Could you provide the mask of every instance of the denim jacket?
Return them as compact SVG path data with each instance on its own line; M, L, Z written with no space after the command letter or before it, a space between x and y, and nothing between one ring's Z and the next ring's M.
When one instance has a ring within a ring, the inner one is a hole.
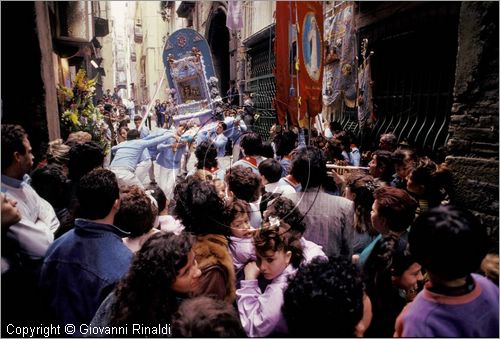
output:
M42 268L40 283L52 320L61 325L71 324L75 325L77 330L74 336L81 336L78 330L80 324L89 324L101 303L113 289L115 285L128 270L133 254L123 243L121 238L129 235L114 225L97 223L84 219L75 219L75 228L56 240L48 249Z

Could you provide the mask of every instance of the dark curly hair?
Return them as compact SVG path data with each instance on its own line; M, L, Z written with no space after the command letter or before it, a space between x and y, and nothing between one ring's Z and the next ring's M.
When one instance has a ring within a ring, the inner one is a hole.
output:
M238 313L233 306L226 302L205 296L201 296L183 301L175 315L172 324L172 335L175 337L203 337L207 338L218 337L246 337L246 334L241 324Z
M26 149L23 143L23 139L28 136L23 128L19 125L6 124L2 124L1 129L1 145L2 149L1 154L1 167L2 171L9 167L12 163L13 159L13 154L17 152L22 155L26 154Z
M274 252L282 250L286 252L291 251L292 255L290 261L293 267L298 268L303 259L303 249L300 242L300 238L296 232L291 231L291 226L282 220L281 219L279 227L271 225L270 223L264 223L261 228L256 231L254 235L253 240L255 247L256 253L263 255L268 251L272 251Z
M203 141L197 146L195 150L195 155L197 160L196 169L212 168L216 168L218 166L217 157L217 150L214 144L208 141Z
M107 216L110 212L116 200L119 199L119 189L116 177L114 173L106 169L98 168L91 171L82 177L78 183L76 195L79 203L77 217L93 220L101 219Z
M116 302L112 308L110 325L115 326L125 326L132 323L140 323L155 326L162 323L170 323L173 315L177 308L178 301L176 293L170 289L179 272L188 262L188 256L192 248L193 240L191 236L185 233L178 234L158 232L150 237L136 254L127 273L118 284L115 290Z
M121 201L119 210L115 216L114 220L114 224L124 230L130 233L130 237L138 237L150 231L153 227L155 216L153 212L153 205L150 199L142 189L137 186L130 186L124 189L123 189L120 195Z
M265 214L267 218L272 217L283 219L286 223L290 225L291 230L298 232L302 236L306 229L306 224L304 221L304 216L296 206L294 202L288 198L284 197L277 197L271 204L267 209Z
M347 259L339 257L324 258L316 257L308 265L300 267L295 275L289 278L288 286L284 293L284 303L282 311L288 325L289 335L293 337L353 337L356 326L363 317L363 284L356 267Z
M224 203L222 199L218 194L214 185L210 182L191 177L188 177L177 184L174 190L174 198L176 202L174 213L182 222L188 232L191 232L197 235L212 234L230 235L230 228L224 225Z
M258 199L260 195L261 189L262 184L259 176L253 172L250 168L244 167L245 166L236 165L227 170L225 177L226 182L230 191L238 198L248 202L252 202Z
M299 181L303 189L318 187L322 184L326 176L327 171L326 168L326 161L322 151L315 147L311 146L299 148L294 156L291 166L291 173L295 179Z
M75 182L76 182L87 173L95 168L102 167L104 159L104 152L101 146L97 143L91 140L90 142L78 143L72 146L69 152L68 171L68 177Z
M382 237L375 245L363 268L363 277L368 295L370 296L374 308L387 308L391 309L393 307L387 307L389 303L402 303L399 299L398 286L393 286L392 277L400 277L412 264L416 263L415 257L411 255L407 241L399 237L392 235ZM405 305L399 305L400 308Z

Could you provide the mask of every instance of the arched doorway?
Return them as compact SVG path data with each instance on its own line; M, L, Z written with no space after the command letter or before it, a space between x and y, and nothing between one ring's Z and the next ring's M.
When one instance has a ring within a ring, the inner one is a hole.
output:
M220 5L214 8L211 15L209 28L207 38L208 44L210 45L212 54L215 71L219 80L219 84L221 92L221 97L225 97L229 88L230 70L229 47L229 40L230 36L228 28L226 26L226 12L224 7Z

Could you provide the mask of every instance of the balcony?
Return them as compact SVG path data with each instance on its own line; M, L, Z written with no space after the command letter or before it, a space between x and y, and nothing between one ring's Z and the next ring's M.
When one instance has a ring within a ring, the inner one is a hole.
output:
M136 53L134 52L133 51L130 55L131 60L132 62L136 62Z
M98 37L104 37L109 34L109 29L108 20L98 17L94 17L94 22L95 36Z
M136 24L134 28L134 41L137 43L142 43L143 41L143 36L142 25L140 25Z

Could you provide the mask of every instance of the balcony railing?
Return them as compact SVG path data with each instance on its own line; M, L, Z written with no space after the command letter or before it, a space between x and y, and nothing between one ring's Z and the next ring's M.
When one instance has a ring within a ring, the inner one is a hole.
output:
M135 25L134 30L134 41L137 43L142 43L143 41L143 35L142 26Z

